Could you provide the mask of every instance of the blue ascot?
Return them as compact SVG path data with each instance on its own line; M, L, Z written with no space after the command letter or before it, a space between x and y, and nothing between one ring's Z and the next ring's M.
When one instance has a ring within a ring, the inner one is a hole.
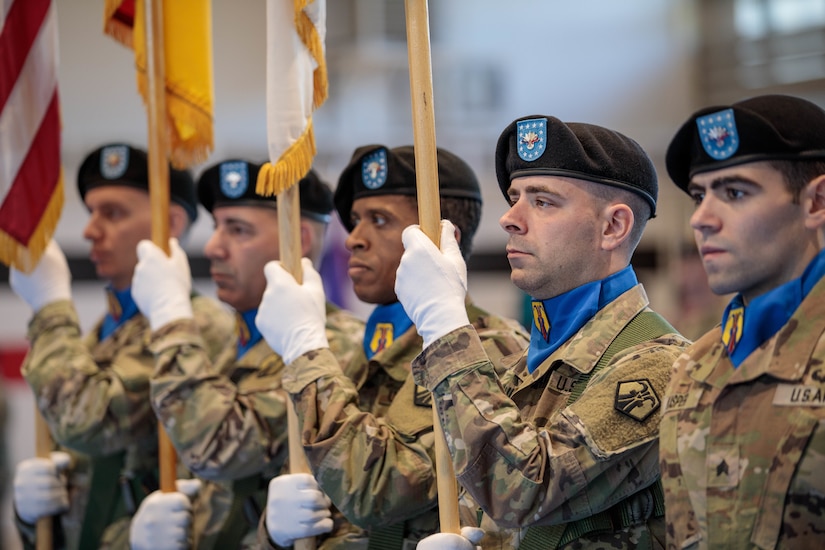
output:
M363 343L363 348L368 359L370 359L377 353L390 346L396 337L406 332L413 324L412 320L408 317L400 301L386 305L380 305L375 308L367 321Z
M532 373L536 368L574 334L601 309L625 292L638 284L637 278L631 266L624 269L604 279L588 283L555 297L545 300L536 300L532 301L533 321L527 359L528 372Z
M734 367L738 367L751 353L785 326L806 296L825 274L825 251L821 251L809 264L800 278L794 279L755 298L746 307L741 294L737 294L725 309L722 319L722 339Z
M100 330L99 337L101 341L107 338L127 321L136 315L139 311L137 306L132 297L130 288L118 291L107 285L106 290L107 296L108 312L104 318Z
M236 312L236 325L237 347L236 358L240 358L250 349L262 339L262 335L255 325L255 317L257 316L258 308L255 308L242 313Z

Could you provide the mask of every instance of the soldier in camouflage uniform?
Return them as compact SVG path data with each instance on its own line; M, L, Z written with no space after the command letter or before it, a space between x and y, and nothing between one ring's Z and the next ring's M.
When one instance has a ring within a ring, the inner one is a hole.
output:
M711 289L719 295L736 293L723 314L722 323L697 340L677 361L667 391L660 436L662 478L665 491L669 548L825 548L825 382L825 254L822 250L825 224L825 111L808 101L786 95L757 96L731 105L704 108L691 115L672 140L666 158L668 172L678 187L690 195L696 206L690 221Z
M83 162L78 173L78 189L91 215L83 234L92 244L90 256L99 277L107 281L109 311L84 338L71 297L70 275L66 259L56 243L52 242L34 271L29 275L12 270L10 278L12 289L30 304L35 313L27 331L31 348L21 369L56 442L72 455L57 454L59 466L71 462L60 476L55 462L38 457L21 462L16 472L14 498L18 522L26 547L34 544L34 522L40 517L60 512L59 522L55 520L57 548L128 548L128 524L142 498L157 487L157 423L149 397L149 380L156 362L149 346L150 321L138 312L129 287L137 260L134 246L151 235L151 211L149 203L147 153L124 144L110 144L93 151ZM190 301L195 320L194 333L212 358L232 340L232 319L215 301L193 294ZM194 185L189 172L170 169L170 235L182 237L198 214Z
M297 285L278 264L266 265L268 285L258 316L259 327L274 349L281 349L288 366L284 374L284 386L293 396L301 424L305 453L321 491L364 533L324 540L322 548L411 548L419 539L438 530L437 490L434 469L432 412L429 392L413 384L409 362L422 350L422 339L396 299L394 289L396 269L402 253L401 232L407 225L418 222L413 148L408 146L391 149L377 144L358 148L339 180L335 195L336 208L349 234L346 244L351 254L348 271L358 298L377 305L368 320L360 355L352 372L341 372L333 352L322 342L298 340L297 335L313 332L324 320L318 305L323 302L323 290L312 282L314 275L305 271L304 285ZM481 195L476 176L464 161L445 150L437 151L442 216L454 221L460 233L461 253L468 257L481 212ZM295 499L279 491L279 486L271 484L261 543L285 546L297 538L321 531L318 519L324 500L316 498L318 517L303 518L288 511L297 508ZM526 333L518 323L491 315L467 300L461 306L480 333L483 346L493 358L509 354L526 345ZM286 308L297 315L284 320L278 313Z
M529 348L506 359L501 370L483 347L460 307L466 287L464 262L454 254L450 228L442 233L441 251L415 226L404 231L405 252L397 274L397 295L424 338L424 351L412 363L417 382L433 392L460 484L482 509L483 548L661 548L664 543L664 521L659 480L657 440L660 406L671 365L688 342L648 307L648 300L629 262L648 219L656 213L657 179L653 164L637 143L616 132L589 124L565 123L553 117L533 116L515 120L500 135L495 156L498 184L511 206L499 223L509 235L507 250L513 283L532 297L533 321ZM424 540L418 548L473 548L471 542L444 532Z
M183 310L177 319L154 330L150 346L157 356L151 383L151 401L182 462L204 482L194 505L194 542L197 549L254 547L259 519L265 503L267 482L282 471L287 459L286 393L282 388L283 361L262 338L254 322L266 284L263 265L279 258L279 233L276 196L263 197L255 192L259 165L236 159L221 162L205 170L197 182L200 202L214 217L215 229L205 248L219 298L236 311L237 340L223 350L213 363L199 340L193 320ZM138 307L151 319L165 306L165 294L187 294L177 281L189 282L187 263L181 263L184 273L156 247L146 242L132 283ZM178 548L190 537L171 510L177 503L189 504L186 496L166 493L149 496L136 515L132 527L132 546L136 549ZM312 170L299 182L301 254L319 264L333 205L332 191ZM326 302L326 337L337 359L346 365L361 346L364 322ZM171 522L170 531L181 534L182 540L157 536L162 522ZM285 309L278 314L290 317Z

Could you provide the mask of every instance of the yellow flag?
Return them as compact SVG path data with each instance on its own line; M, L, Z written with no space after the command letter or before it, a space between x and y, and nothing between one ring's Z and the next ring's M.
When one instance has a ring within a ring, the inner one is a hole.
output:
M263 195L278 194L295 184L309 172L316 151L312 123L312 113L326 100L328 85L324 52L326 0L267 0L267 124L269 160L259 172L256 191Z
M167 122L169 132L170 160L176 167L183 168L205 161L213 148L213 96L211 20L211 2L202 0L169 0L162 2L164 31L163 35ZM145 33L144 0L105 0L104 32L135 51L138 89L146 103L148 90Z

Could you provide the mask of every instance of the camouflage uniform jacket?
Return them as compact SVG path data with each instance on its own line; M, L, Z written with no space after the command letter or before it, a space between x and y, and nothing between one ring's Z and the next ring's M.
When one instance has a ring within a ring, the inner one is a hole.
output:
M21 371L33 391L38 408L43 415L57 444L72 455L72 463L67 473L71 509L61 517L65 546L77 549L82 524L86 515L92 473L90 460L123 455L121 475L138 480L157 478L157 422L149 398L149 379L154 368L154 356L149 348L150 330L147 319L138 313L103 341L98 338L102 320L83 338L77 314L71 301L60 301L46 306L32 318L28 331L30 349ZM214 357L232 338L233 319L216 301L196 295L192 300L194 317L210 355ZM128 546L129 514L106 527L100 547L119 548ZM26 545L34 544L34 528L17 521ZM135 507L145 494L136 494ZM119 481L115 476L110 483L117 487Z
M242 546L256 542L258 519L265 503L268 480L282 472L288 458L286 407L287 394L280 385L285 364L263 339L237 359L235 342L225 348L213 364L200 343L197 329L191 321L179 321L165 326L153 335L151 348L156 354L156 368L151 380L152 403L182 461L192 473L206 481L195 503L194 530L197 548L211 548L220 543L219 534L227 521L245 521ZM327 303L326 335L336 359L348 363L360 350L364 323L349 313ZM239 517L231 515L231 508L237 493L245 498L246 512Z
M631 319L647 308L648 300L641 285L637 285L603 308L567 341L529 374L526 363L526 352L505 359L503 368L497 369L493 357L488 357L473 329L466 327L451 332L426 349L412 364L417 382L433 390L459 482L484 512L481 526L486 532L483 548L517 548L529 526L562 524L592 516L640 494L641 524L635 527L616 528L612 533L589 533L571 543L577 548L635 548L647 528L644 523L651 510L647 488L659 478L657 437L659 418L658 409L650 407L648 418L637 420L613 408L619 386L645 379L657 396L663 396L671 366L688 341L673 333L619 352L589 382L579 399L568 405L573 385L591 372L614 339Z
M432 412L430 394L415 385L410 372L410 362L422 349L422 340L413 327L368 360L363 351L344 373L340 370L333 354L326 350L307 353L297 359L284 372L284 387L292 394L301 424L305 451L311 468L321 488L351 522L367 531L360 540L354 535L326 541L321 548L365 548L370 531L396 524L402 524L404 539L417 540L438 530L436 477L434 471ZM528 338L524 329L515 322L490 315L468 302L468 314L490 354L499 357L523 348Z
M825 278L810 291L785 326L734 369L722 342L719 326L702 337L678 359L669 385L661 429L661 462L666 501L669 548L824 548L825 542L825 431L823 427L825 416Z

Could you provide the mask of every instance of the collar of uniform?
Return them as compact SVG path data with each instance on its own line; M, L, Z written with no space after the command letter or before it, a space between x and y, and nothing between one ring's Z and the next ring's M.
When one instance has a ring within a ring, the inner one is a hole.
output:
M374 308L366 322L365 331L362 345L368 360L378 353L391 346L397 336L404 334L414 324L399 301L388 304L379 305Z
M254 308L243 312L236 312L236 357L240 358L246 353L262 339L262 335L255 324L255 318L258 312L258 308Z
M750 357L740 364L736 378L752 379L767 372L773 377L786 380L797 380L802 378L809 367L809 362L814 349L825 329L825 308L821 307L825 299L825 277L819 280L803 300L785 325L767 342L767 346L761 347ZM825 379L825 371L821 374Z
M755 298L746 307L740 294L734 297L724 312L722 324L726 331L729 318L736 310L743 311L739 319L742 325L742 333L733 350L729 352L732 364L738 367L758 348L768 341L783 328L787 326L795 311L797 311L803 300L825 273L825 252L820 252L809 264L802 275Z
M736 369L732 365L721 340L721 327L717 326L692 344L688 351L691 358L695 360L690 367L690 377L697 381L719 388L732 383L746 382L767 374L774 378L787 381L793 381L802 379L809 367L809 362L820 336L825 332L825 309L821 306L825 298L825 278L821 278L811 290L785 325L763 346L758 348ZM825 371L821 376L825 379Z
M402 381L406 379L411 372L411 362L421 351L423 347L423 341L413 325L409 329L393 340L392 344L374 355L368 360L370 371L379 367L395 380Z
M555 362L562 361L584 374L589 373L595 366L610 344L632 318L646 308L649 302L642 285L638 283L601 309L574 335L539 364L531 375L533 379L537 379L550 369Z
M108 311L102 322L99 334L100 340L104 340L126 322L140 312L131 294L131 288L120 290L115 290L110 286L106 287Z

